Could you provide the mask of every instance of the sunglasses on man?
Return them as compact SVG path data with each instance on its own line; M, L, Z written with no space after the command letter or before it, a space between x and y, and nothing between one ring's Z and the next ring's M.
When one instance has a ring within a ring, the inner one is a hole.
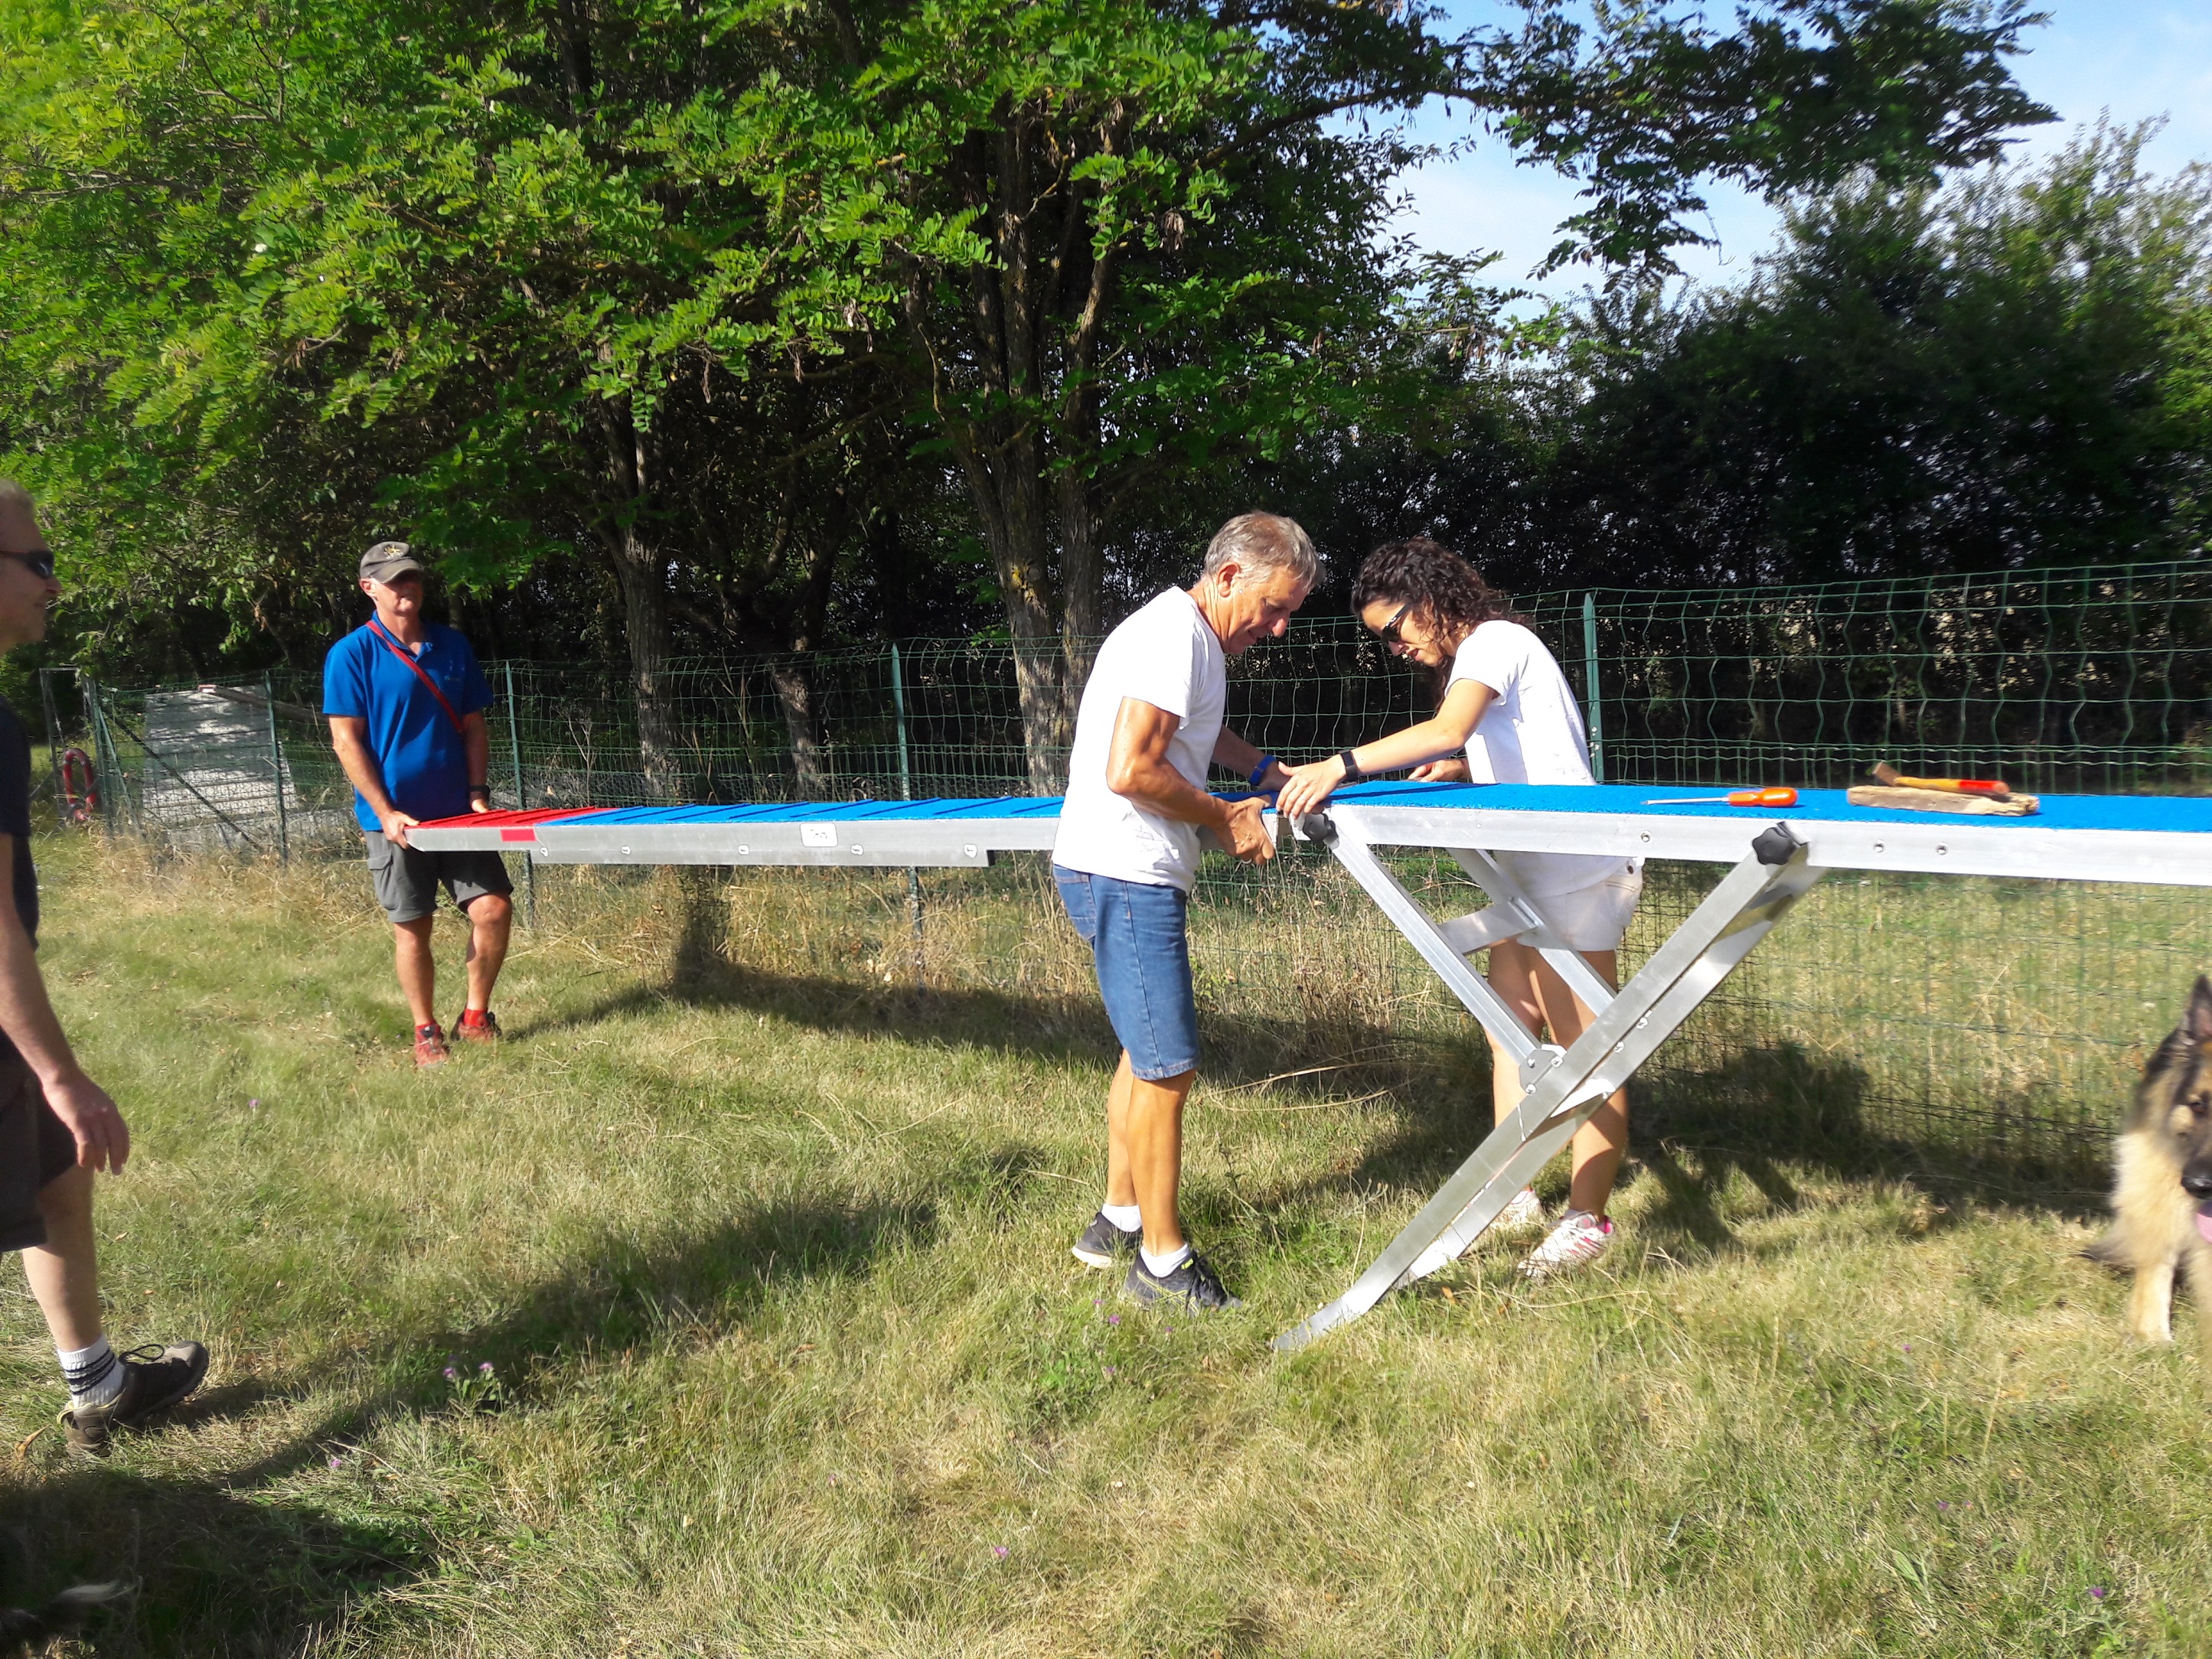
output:
M55 573L54 556L51 550L23 550L0 549L0 556L19 561L34 575L43 580L52 580Z

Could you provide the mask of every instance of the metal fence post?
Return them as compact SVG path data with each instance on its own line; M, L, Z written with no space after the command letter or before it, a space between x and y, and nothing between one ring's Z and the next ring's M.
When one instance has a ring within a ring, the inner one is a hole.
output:
M289 822L284 794L284 764L271 675L264 670L264 688L276 800L276 811L281 861L289 865Z
M104 785L100 791L106 828L112 833L116 831L119 795L125 786L102 704L99 683L79 670L78 681L93 745L94 776Z
M1586 591L1583 596L1583 617L1587 693L1587 720L1592 773L1595 781L1601 783L1606 781L1595 592Z
M908 724L903 692L902 659L898 645L894 641L889 649L901 799L912 799ZM907 867L908 902L912 937L915 981L918 989L923 983L925 975L922 895L917 868Z
M502 663L509 734L513 781L517 811L527 809L527 799L525 792L525 775L519 732L512 662ZM527 850L523 853L525 876L525 925L534 931L537 921L535 884L535 861Z
M49 743L49 760L53 776L55 808L58 827L68 828L65 804L65 769L63 757L64 750L57 702L52 691L52 677L56 671L51 668L41 668L39 672L40 687Z

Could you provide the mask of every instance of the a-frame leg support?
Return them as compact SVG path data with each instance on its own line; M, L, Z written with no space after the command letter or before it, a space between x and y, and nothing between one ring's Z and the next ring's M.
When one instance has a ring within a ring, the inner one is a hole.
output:
M1339 830L1333 847L1338 857L1493 1036L1518 1059L1528 1091L1516 1111L1501 1123L1342 1296L1274 1340L1275 1349L1289 1352L1366 1312L1436 1245L1455 1255L1491 1224L1507 1201L1733 970L1825 872L1807 863L1805 847L1778 823L1757 837L1752 848L1626 986L1600 1009L1583 1035L1564 1054L1550 1045L1540 1045L1376 858L1368 846Z

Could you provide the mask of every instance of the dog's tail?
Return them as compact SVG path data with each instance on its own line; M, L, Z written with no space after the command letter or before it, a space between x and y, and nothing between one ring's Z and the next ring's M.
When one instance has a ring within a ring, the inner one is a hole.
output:
M2118 1230L2115 1228L2107 1231L2080 1252L2083 1258L2112 1269L2125 1270L2131 1265L2122 1249Z
M79 1585L64 1590L35 1611L15 1608L0 1608L0 1659L15 1659L15 1656L40 1653L54 1642L80 1631L93 1611L129 1595L130 1586L120 1581Z

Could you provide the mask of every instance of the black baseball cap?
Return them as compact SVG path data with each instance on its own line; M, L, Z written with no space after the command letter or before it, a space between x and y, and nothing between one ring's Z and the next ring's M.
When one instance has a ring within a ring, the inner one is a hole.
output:
M427 568L411 554L409 544L400 541L386 540L373 544L362 556L359 567L359 577L387 584L399 575L410 572L423 573Z

